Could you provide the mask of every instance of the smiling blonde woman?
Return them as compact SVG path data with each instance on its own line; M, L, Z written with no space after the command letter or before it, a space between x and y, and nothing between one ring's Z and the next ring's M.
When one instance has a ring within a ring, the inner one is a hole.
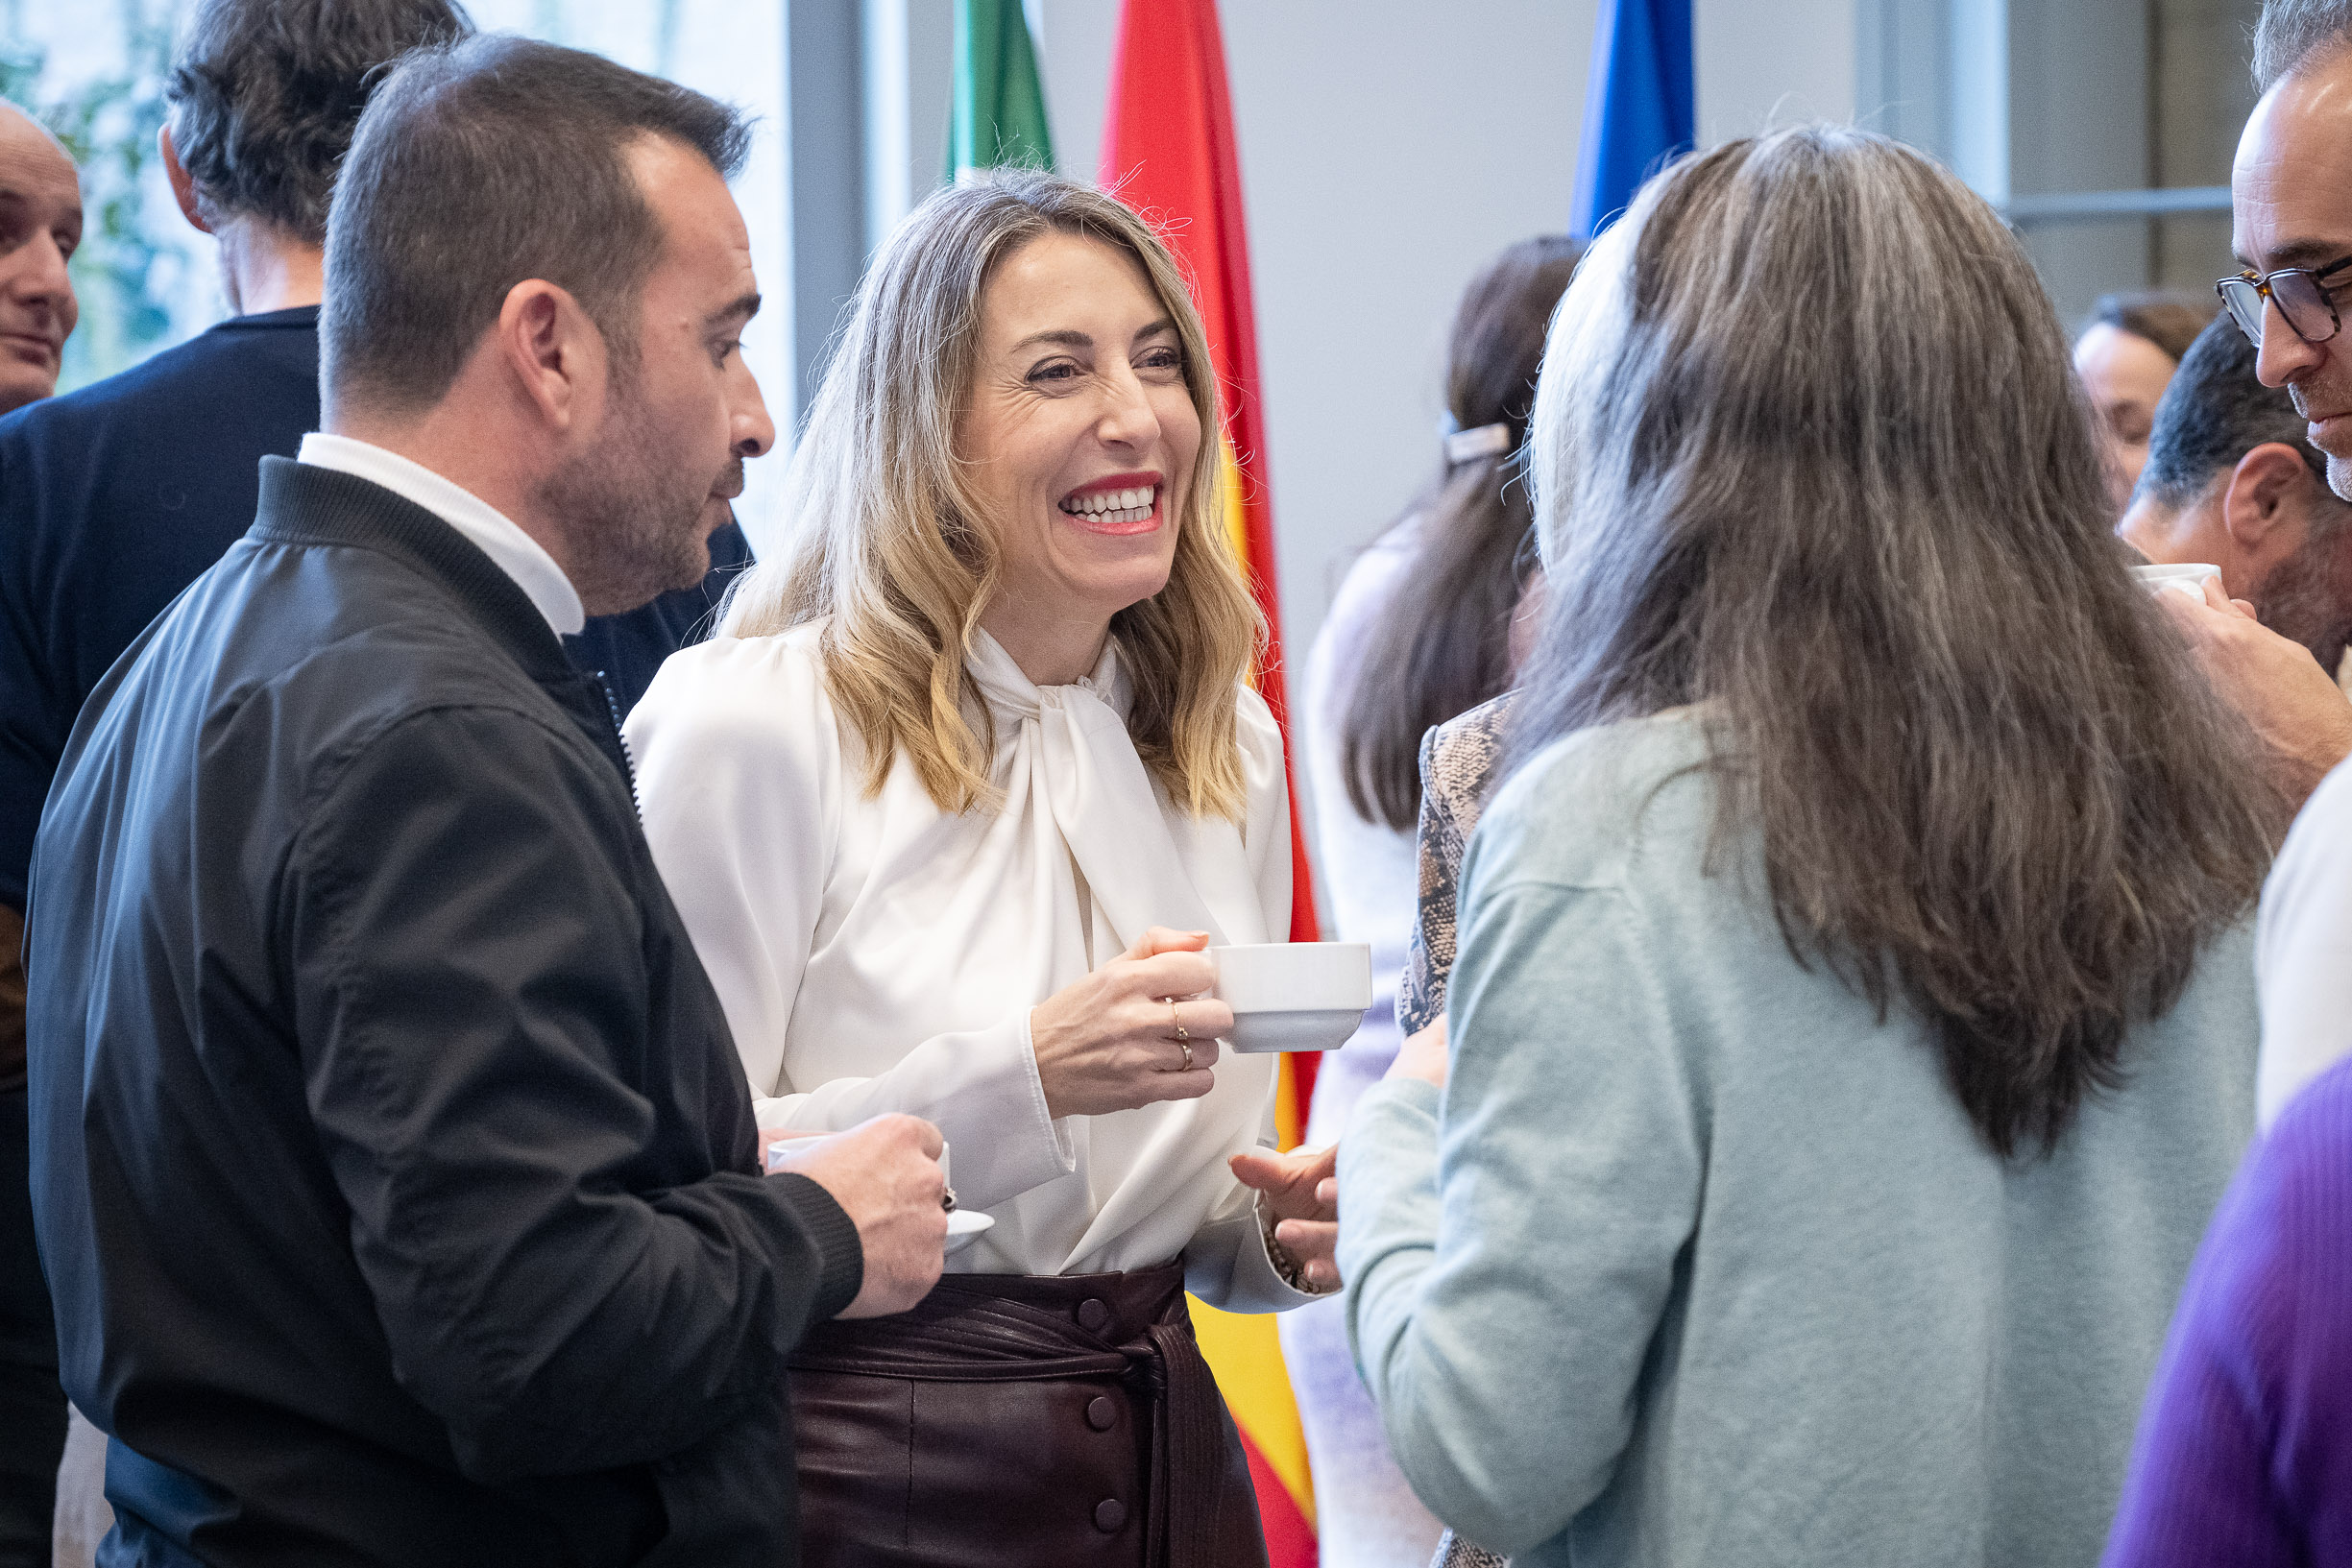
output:
M1217 512L1216 391L1199 319L1167 252L1136 215L1097 191L1037 172L1004 172L936 194L910 217L869 270L794 460L792 544L739 585L717 639L671 661L629 722L649 841L729 1015L764 1129L825 1133L891 1111L931 1119L949 1141L959 1205L993 1217L914 1314L813 1332L793 1374L808 1562L1158 1563L1179 1542L1222 1565L1263 1560L1245 1459L1191 1339L1184 1291L1237 1311L1283 1310L1333 1283L1330 1213L1311 1201L1319 1168L1265 1154L1275 1058L1219 1054L1232 1017L1208 990L1207 945L1281 940L1290 917L1289 819L1279 731L1245 679L1261 629Z

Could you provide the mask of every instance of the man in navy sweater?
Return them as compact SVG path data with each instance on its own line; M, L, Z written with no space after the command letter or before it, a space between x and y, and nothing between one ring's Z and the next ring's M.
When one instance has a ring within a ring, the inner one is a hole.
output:
M35 1256L33 1221L24 1182L28 1159L23 975L16 959L22 928L15 909L0 905L0 1565L47 1564L53 1484L66 1427L47 1292ZM84 220L77 171L53 136L14 107L0 104L0 413L47 398L54 391L61 351L79 315L66 263L80 239Z
M186 220L216 238L230 320L114 377L0 418L0 1270L26 1299L0 1309L0 1427L37 1435L37 1452L3 1467L54 1475L67 1422L26 1205L23 977L19 964L29 858L44 800L79 710L112 663L149 623L255 523L262 457L294 457L304 433L321 428L318 325L326 223L333 178L381 68L413 48L460 38L471 29L449 0L206 0L191 16L167 88L171 113L159 138L162 160ZM575 663L602 677L616 711L626 712L665 658L704 625L729 574L749 560L742 534L731 523L710 539L713 570L706 582L622 615L596 617L566 644ZM47 1563L45 1480L20 1511L42 1514L37 1561Z

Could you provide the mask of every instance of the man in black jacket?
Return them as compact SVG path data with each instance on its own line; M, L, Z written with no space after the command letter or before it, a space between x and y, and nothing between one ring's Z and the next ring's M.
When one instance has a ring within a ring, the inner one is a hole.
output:
M318 324L326 221L335 172L380 70L409 49L463 37L469 25L454 0L205 0L188 13L166 89L170 115L159 135L161 161L188 222L215 237L230 320L117 375L0 420L0 1566L49 1560L50 1483L65 1439L66 1403L56 1378L53 1331L26 1210L20 942L29 861L43 802L83 700L147 624L252 525L262 456L293 456L304 433L320 427ZM665 658L704 629L727 582L750 558L738 527L714 534L708 578L622 614L594 617L566 645L583 668L603 674L625 713ZM15 253L31 282L0 279L0 306L23 294L22 320L0 320L0 330L61 330L73 321L58 245L29 231ZM0 196L6 195L12 147L41 162L15 219L76 197L71 167L39 130L17 116L21 137L0 129Z
M805 1329L833 1315L904 1311L936 1279L945 1227L936 1129L899 1116L800 1148L789 1173L763 1176L747 1092L718 1003L651 864L605 692L565 659L557 634L699 578L741 469L773 436L736 338L758 302L743 227L724 185L747 139L732 110L586 54L485 36L407 59L376 92L343 168L328 227L323 432L266 463L254 528L142 637L83 710L41 827L29 906L35 1209L59 1312L65 1389L109 1434L109 1564L791 1563L798 1556L783 1360Z

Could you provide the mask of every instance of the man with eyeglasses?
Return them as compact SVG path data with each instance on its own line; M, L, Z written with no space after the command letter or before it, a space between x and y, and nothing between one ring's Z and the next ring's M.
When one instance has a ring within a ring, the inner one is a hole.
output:
M2233 169L2234 249L2243 270L2217 285L2231 315L2256 349L2256 373L2263 385L2285 389L2326 464L2329 488L2352 500L2352 335L2343 331L2343 313L2352 306L2352 0L2269 0L2258 32L2255 69L2262 95L2242 135ZM2300 1086L2352 1048L2352 768L2338 766L2311 795L2264 892L2260 945L2266 1033L2257 1097L2266 1124Z
M2328 487L2352 500L2352 337L2339 337L2339 305L2352 303L2352 0L2269 0L2264 11L2255 73L2265 92L2243 133L2233 172L2235 246L2242 270L2216 284L2227 313L2253 347L2260 383L2284 390L2306 423L2309 444L2324 455ZM2270 634L2256 618L2254 606L2209 584L2203 606L2176 594L2165 597L2220 691L2250 719L2269 754L2273 775L2291 804L2306 808L2326 777L2352 753L2352 711L2301 642ZM2140 537L2147 530L2125 528L2126 537L2156 559L2180 559ZM2352 1009L2352 965L2347 965L2346 1006Z
M2267 1133L2200 1249L2153 1389L2105 1562L2112 1568L2187 1568L2191 1564L2352 1564L2352 1278L2343 1235L2344 1194L2352 1190L2352 1079L2324 1070L2352 1051L2352 767L2338 765L2316 789L2295 822L2261 897L2256 964L2264 1033L2256 1085L2258 1119ZM2260 381L2288 392L2338 495L2352 499L2352 339L2340 315L2352 299L2352 0L2267 0L2256 36L2255 76L2263 94L2243 133L2233 170L2234 247L2243 271L2219 284L2225 304L2254 346Z

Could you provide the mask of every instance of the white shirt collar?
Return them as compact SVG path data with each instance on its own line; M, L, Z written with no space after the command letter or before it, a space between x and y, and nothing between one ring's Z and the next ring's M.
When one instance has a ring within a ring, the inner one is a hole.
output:
M1107 637L1094 671L1069 686L1041 688L1030 680L1003 645L987 630L975 628L965 663L984 698L1015 718L1035 717L1042 708L1059 701L1057 694L1077 689L1102 701L1124 722L1132 699L1116 636Z
M373 482L433 513L489 556L524 592L559 636L577 634L584 627L584 611L575 590L550 554L511 519L474 495L421 464L381 447L350 437L313 431L303 436L298 454L299 462L347 473Z

